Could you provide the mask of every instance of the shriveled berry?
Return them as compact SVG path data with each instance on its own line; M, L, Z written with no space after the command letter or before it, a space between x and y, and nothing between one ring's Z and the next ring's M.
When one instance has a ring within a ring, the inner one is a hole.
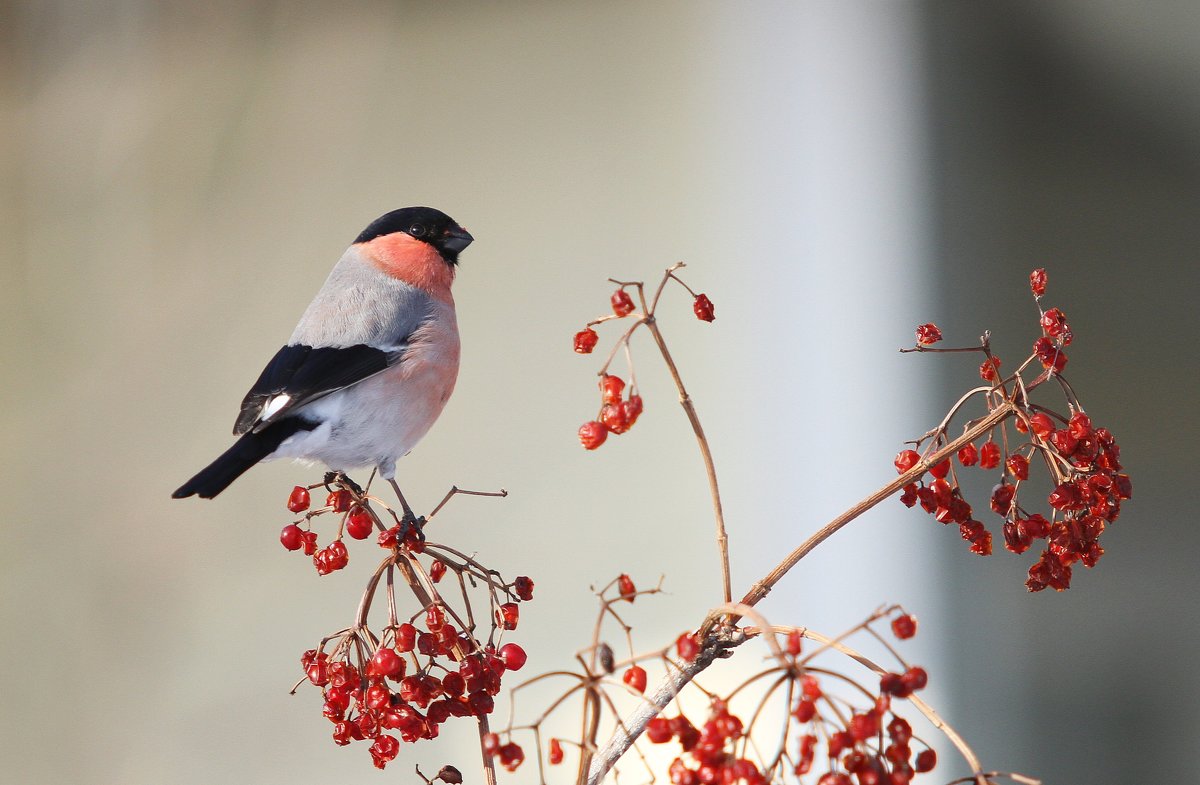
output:
M300 549L303 545L303 532L300 527L294 524L290 524L282 528L280 536L280 541L284 548L289 551L294 551Z
M1000 358L992 356L986 359L982 362L979 368L979 375L985 381L995 383L999 377L999 369L1002 364Z
M330 493L327 498L326 502L326 506L331 507L334 512L340 513L349 511L352 501L351 493L343 488Z
M578 434L580 442L585 449L590 450L594 450L603 444L607 437L608 431L602 423L595 421L591 421L582 425L579 429Z
M629 575L623 573L618 578L617 584L619 593L622 598L632 603L636 596L636 587L633 581Z
M611 297L611 304L613 312L619 317L625 317L634 310L634 304L629 294L623 288L615 291Z
M1059 308L1051 308L1043 313L1040 320L1040 324L1043 330L1048 336L1061 339L1070 334L1069 326L1064 313ZM1064 340L1064 344L1070 342Z
M519 617L519 606L515 603L509 602L501 605L497 611L498 621L502 628L508 630L516 630Z
M967 467L975 465L979 459L979 451L973 443L968 443L958 450L957 456L959 461L962 466Z
M633 426L643 410L643 401L640 395L633 394L625 401L621 405L625 421L625 429L628 430Z
M715 317L714 308L713 304L705 294L702 293L695 296L693 306L694 312L697 318L703 321L710 322L714 321Z
M891 623L891 629L898 639L910 639L916 634L917 628L917 618L909 614L903 614L894 618Z
M918 345L930 345L942 340L942 334L939 328L933 323L928 323L917 326L916 331L916 341Z
M439 560L436 560L431 564L429 572L430 578L433 583L439 583L446 574L447 570L445 563Z
M576 333L574 337L574 350L576 353L589 354L593 351L598 342L598 335L594 329L586 328Z
M308 509L311 503L309 490L302 486L295 486L289 496L287 503L287 509L294 513L299 513Z
M1036 299L1044 295L1047 283L1047 276L1044 268L1037 268L1030 275L1030 288Z
M1029 464L1028 459L1018 454L1014 454L1009 456L1006 462L1006 467L1009 473L1018 480L1023 481L1028 479L1029 473Z
M563 762L564 755L560 741L556 738L552 738L549 743L547 760L550 765L557 765Z
M534 586L534 582L527 576L520 576L515 579L513 586L513 590L521 600L526 601L532 600Z
M801 653L802 645L802 636L799 630L792 630L787 634L786 645L786 650L788 654L794 657Z
M382 734L376 737L370 749L373 763L376 768L384 769L389 762L395 758L399 751L399 741L394 737L386 734Z
M1082 412L1076 412L1071 416L1068 426L1069 433L1078 440L1082 440L1087 438L1093 434L1092 424L1089 416Z
M601 410L599 421L607 430L615 434L621 434L627 431L629 426L624 407L620 402L615 404L604 404Z
M619 377L607 374L601 377L600 385L601 389L603 402L609 404L617 404L621 402L624 388L627 384Z
M1030 425L1032 430L1039 438L1046 439L1054 430L1054 425L1052 419L1045 412L1037 412L1030 417Z
M914 450L909 449L899 452L893 461L898 473L902 474L908 471L920 461L920 455Z
M638 693L644 693L647 685L647 674L644 669L637 665L632 665L623 675L623 682Z
M979 463L981 469L993 469L999 466L1000 458L1000 447L994 442L989 440L980 447Z
M1064 351L1049 338L1044 336L1036 340L1032 349L1043 366L1056 372L1061 372L1067 363L1067 357Z

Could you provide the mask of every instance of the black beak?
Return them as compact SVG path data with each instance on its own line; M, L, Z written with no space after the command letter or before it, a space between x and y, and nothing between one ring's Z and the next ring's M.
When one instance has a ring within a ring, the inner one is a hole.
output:
M473 241L473 236L460 226L455 226L447 230L440 243L442 248L452 254L456 255L468 247Z

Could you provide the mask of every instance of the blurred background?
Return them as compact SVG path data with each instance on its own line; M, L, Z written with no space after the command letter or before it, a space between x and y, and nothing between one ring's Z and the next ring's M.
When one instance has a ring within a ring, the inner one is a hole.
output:
M1200 220L1200 5L1190 2L706 2L309 3L42 0L0 3L0 284L4 514L1 756L7 782L58 783L399 781L452 760L473 773L470 733L448 732L438 748L408 748L385 775L374 771L364 747L335 748L315 689L288 696L302 651L349 622L375 553L358 544L345 571L318 579L307 559L278 547L288 489L320 474L288 463L258 467L213 502L171 502L169 492L227 446L237 404L348 243L372 218L401 205L441 207L475 234L456 285L465 359L455 398L426 440L401 464L400 479L417 508L429 510L449 486L509 490L507 500L458 499L438 519L436 535L510 575L530 574L538 584L516 637L530 653L529 673L565 666L590 637L595 587L626 571L645 587L665 576L666 595L630 609L640 649L664 646L720 598L703 470L673 390L647 342L633 348L647 410L633 432L585 454L574 432L596 409L593 375L602 359L572 354L571 334L607 309L609 277L650 280L681 259L686 280L716 302L716 323L697 323L682 289L667 290L660 318L714 447L730 530L736 595L819 525L892 477L891 457L978 379L973 356L898 355L919 322L936 321L952 345L970 345L988 328L1000 357L1015 362L1036 335L1028 271L1049 269L1048 304L1063 306L1077 335L1068 374L1093 418L1117 433L1136 496L1104 540L1108 555L1064 594L1025 592L1029 556L973 557L954 533L891 500L822 546L762 604L769 619L836 633L892 601L919 615L922 632L901 651L933 674L926 696L993 767L1066 783L1197 782L1195 744L1200 725L1195 514L1197 278ZM967 773L943 743L939 782ZM510 780L536 781L531 765Z

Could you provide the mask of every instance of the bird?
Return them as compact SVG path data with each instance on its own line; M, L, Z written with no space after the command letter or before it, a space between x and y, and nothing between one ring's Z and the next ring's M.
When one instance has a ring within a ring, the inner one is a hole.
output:
M373 467L392 485L408 517L412 514L395 480L396 462L419 442L440 415L455 386L460 360L460 342L452 290L460 254L475 238L441 210L418 206L393 210L372 221L349 246L299 320L289 340L267 364L243 400L232 432L240 437L228 450L173 492L172 498L214 498L254 465L265 460L288 458L324 463L334 472Z

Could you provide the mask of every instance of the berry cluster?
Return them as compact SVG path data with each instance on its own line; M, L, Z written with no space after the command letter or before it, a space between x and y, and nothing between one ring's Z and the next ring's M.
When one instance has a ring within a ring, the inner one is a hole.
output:
M1104 529L1120 515L1121 502L1132 497L1131 480L1122 470L1119 446L1109 429L1095 426L1060 373L1068 361L1064 349L1074 338L1064 313L1059 308L1040 309L1047 282L1045 271L1038 269L1030 277L1031 290L1039 304L1039 325L1043 334L1035 341L1031 355L1007 379L1000 374L1001 360L991 354L986 335L981 348L933 350L926 347L942 337L932 324L917 328L918 351L982 351L986 356L978 371L988 387L978 388L961 400L940 425L915 444L930 440L922 454L910 448L897 454L894 465L902 475L921 464L927 471L904 487L900 500L909 508L918 504L942 524L955 523L973 553L986 556L992 553L992 535L974 515L959 486L956 469L946 450L950 442L947 425L965 401L977 393L986 399L990 415L1002 415L985 434L961 444L954 455L959 466L1001 471L989 501L991 509L1003 519L1002 531L1005 548L1020 555L1040 539L1047 542L1038 561L1030 568L1026 585L1033 592L1049 587L1061 592L1070 586L1072 565L1078 561L1091 568L1105 552L1098 541ZM1025 509L1018 496L1034 462L1044 465L1054 486L1047 498L1049 517ZM1030 401L1029 393L1051 379L1057 379L1067 401L1065 415ZM1036 361L1042 371L1029 382L1021 374ZM1008 419L1016 433L1009 438ZM930 464L935 454L945 456Z
M378 529L377 543L388 553L367 584L354 624L329 636L301 656L304 680L322 690L322 715L333 724L332 738L339 747L366 740L375 767L383 768L398 755L401 743L438 737L440 726L453 717L483 718L492 713L504 674L523 668L528 655L517 643L500 641L505 633L518 628L519 602L533 599L533 581L523 575L508 583L475 560L451 548L426 541L420 527L424 522L399 521L386 529L371 504L382 503L342 477L324 507L306 512L302 524L325 513L343 513L336 539L324 549L317 550L316 533L291 523L280 538L288 550L304 548L313 555L320 574L346 566L343 532L358 540ZM449 571L457 575L464 607L457 609L438 593L437 585ZM486 633L476 629L480 614L474 613L468 585L486 593L490 622ZM368 615L381 585L385 586L387 621L376 633L368 623ZM395 587L397 576L411 592L419 609L406 619L399 612ZM296 487L287 506L294 512L303 512L310 507L309 488ZM321 556L327 553L339 554L336 560Z
M607 374L608 368L618 349L624 346L628 357L630 337L639 326L652 323L658 296L662 291L661 284L650 306L646 305L641 283L624 283L613 281L620 286L610 297L611 313L590 322L574 336L574 351L581 354L590 354L598 344L599 337L593 326L614 319L622 319L635 313L636 306L626 287L636 287L642 307L641 311L617 343L600 373L600 409L596 418L583 424L578 431L578 437L584 449L595 450L605 442L609 434L619 435L627 431L633 426L643 410L643 402L631 371L631 382L628 386L628 397L622 397L626 384L620 377ZM668 271L663 281L674 280L687 289L693 298L693 312L698 319L709 323L715 320L715 306L705 294L693 291L673 273L681 264Z
M917 666L906 667L902 673L884 672L877 693L857 684L862 693L875 696L869 705L857 707L825 692L817 670L807 667L807 658L801 657L803 635L796 629L786 635L779 662L780 679L797 698L790 711L787 735L795 745L794 753L785 748L777 756L764 758L761 766L752 757L745 722L729 709L731 699L712 698L707 718L699 728L681 714L672 718L657 716L646 725L646 738L653 744L678 743L684 754L671 763L668 774L673 785L704 785L740 781L748 785L760 785L781 779L783 761L787 760L791 773L800 778L812 771L822 742L828 759L828 770L818 778L817 785L905 785L918 773L934 769L937 755L928 747L914 754L911 724L892 711L892 698L906 698L925 687L928 680L925 670ZM916 628L915 618L902 613L892 620L892 629L901 638L912 637ZM761 715L762 703L753 715ZM838 680L850 680L839 674Z

